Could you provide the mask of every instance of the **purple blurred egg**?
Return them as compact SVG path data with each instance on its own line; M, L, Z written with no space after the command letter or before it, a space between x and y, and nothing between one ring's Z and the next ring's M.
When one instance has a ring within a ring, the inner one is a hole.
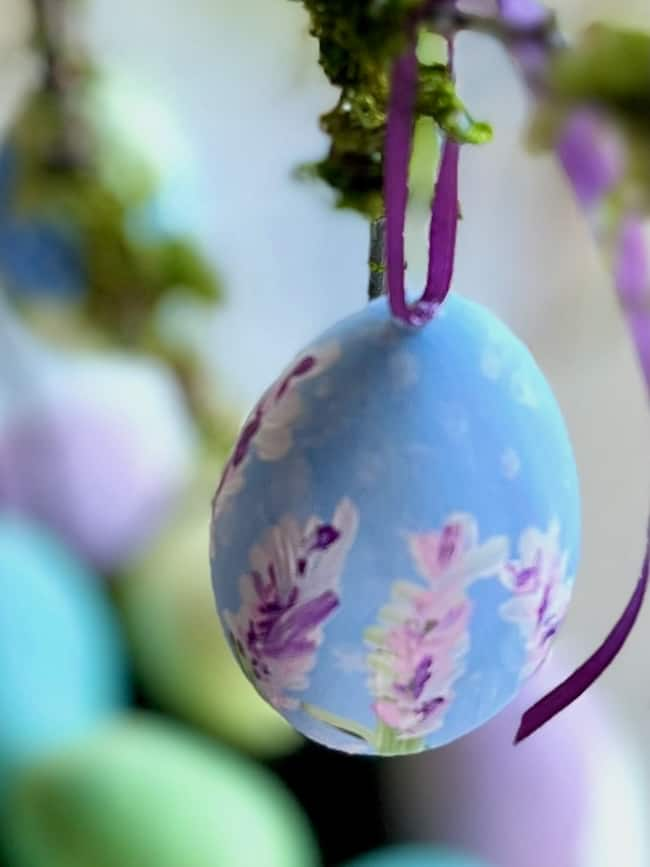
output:
M626 306L638 307L645 302L650 304L650 236L641 217L631 214L623 220L619 235L616 254L615 269L616 284L622 300Z
M631 313L627 315L628 322L638 353L643 373L650 387L650 311L646 310Z
M620 181L625 170L626 157L623 144L617 130L600 113L589 108L581 108L572 113L567 120L557 143L557 154L573 186L580 204L586 208L593 208Z
M52 378L33 370L29 398L18 405L0 432L0 506L9 507L43 522L100 571L111 572L137 553L159 530L188 479L194 435L176 385L162 368L137 361L94 356L63 364Z
M460 848L501 867L611 867L616 863L628 867L645 867L647 854L644 828L647 806L640 775L614 730L609 727L602 705L594 693L590 693L536 735L515 748L512 743L523 710L561 680L565 672L550 664L528 685L516 702L484 727L449 746L420 756L399 759L385 765L383 781L389 831L412 840L440 843Z

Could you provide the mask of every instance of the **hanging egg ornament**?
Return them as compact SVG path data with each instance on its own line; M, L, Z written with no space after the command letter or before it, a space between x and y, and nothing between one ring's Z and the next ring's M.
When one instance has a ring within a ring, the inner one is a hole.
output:
M566 427L552 391L527 348L487 309L452 293L426 329L407 329L393 318L385 297L334 327L303 351L259 401L241 432L214 497L210 560L218 609L233 652L259 693L306 737L341 751L386 755L414 753L446 744L479 727L511 702L544 661L567 610L579 556L581 519L577 470Z

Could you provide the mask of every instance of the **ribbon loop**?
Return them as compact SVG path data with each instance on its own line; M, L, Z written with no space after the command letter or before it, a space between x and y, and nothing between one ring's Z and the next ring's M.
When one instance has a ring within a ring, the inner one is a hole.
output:
M443 147L438 179L432 201L429 241L429 262L426 286L420 299L412 305L407 301L405 283L405 248L404 235L408 197L408 174L413 132L413 123L418 81L418 63L414 43L395 63L392 71L385 152L386 262L389 298L393 316L405 324L414 327L421 327L431 320L449 292L453 273L459 212L458 203L458 173L460 145L447 137Z

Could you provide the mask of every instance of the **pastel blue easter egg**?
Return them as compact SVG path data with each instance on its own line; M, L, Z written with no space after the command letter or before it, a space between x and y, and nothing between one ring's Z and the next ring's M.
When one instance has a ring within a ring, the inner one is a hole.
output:
M409 845L390 847L364 855L345 865L345 867L489 867L485 863L450 850L425 846Z
M452 295L432 323L418 331L396 325L383 298L332 329L303 351L264 395L249 416L220 481L213 507L211 562L216 601L234 653L260 693L307 737L340 750L387 755L417 752L449 743L486 722L516 696L525 680L541 666L566 613L579 557L580 507L576 466L567 431L552 391L526 347L485 308Z
M0 706L0 780L4 781L7 773L80 736L120 709L126 702L125 659L117 623L97 577L91 573L52 535L34 524L5 513L0 518Z

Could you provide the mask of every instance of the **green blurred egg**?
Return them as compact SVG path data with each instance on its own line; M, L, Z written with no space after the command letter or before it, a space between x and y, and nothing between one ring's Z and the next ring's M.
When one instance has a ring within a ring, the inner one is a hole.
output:
M30 521L5 513L0 515L0 787L16 769L87 733L123 707L127 699L126 663L118 624L99 578L91 572L51 533Z
M368 854L348 863L345 867L490 867L483 862L451 851L452 850L416 845L405 845L382 849Z
M290 793L269 772L234 753L184 732L182 728L146 715L134 715L104 729L91 738L33 768L23 776L8 806L5 836L12 867L180 867L312 867L319 863L310 828Z
M160 706L198 725L228 742L261 758L287 754L302 742L293 728L261 699L234 661L216 617L210 579L208 549L208 530L212 489L219 474L219 463L207 462L201 469L198 483L172 523L149 551L132 566L116 588L117 597L138 673L148 696Z

